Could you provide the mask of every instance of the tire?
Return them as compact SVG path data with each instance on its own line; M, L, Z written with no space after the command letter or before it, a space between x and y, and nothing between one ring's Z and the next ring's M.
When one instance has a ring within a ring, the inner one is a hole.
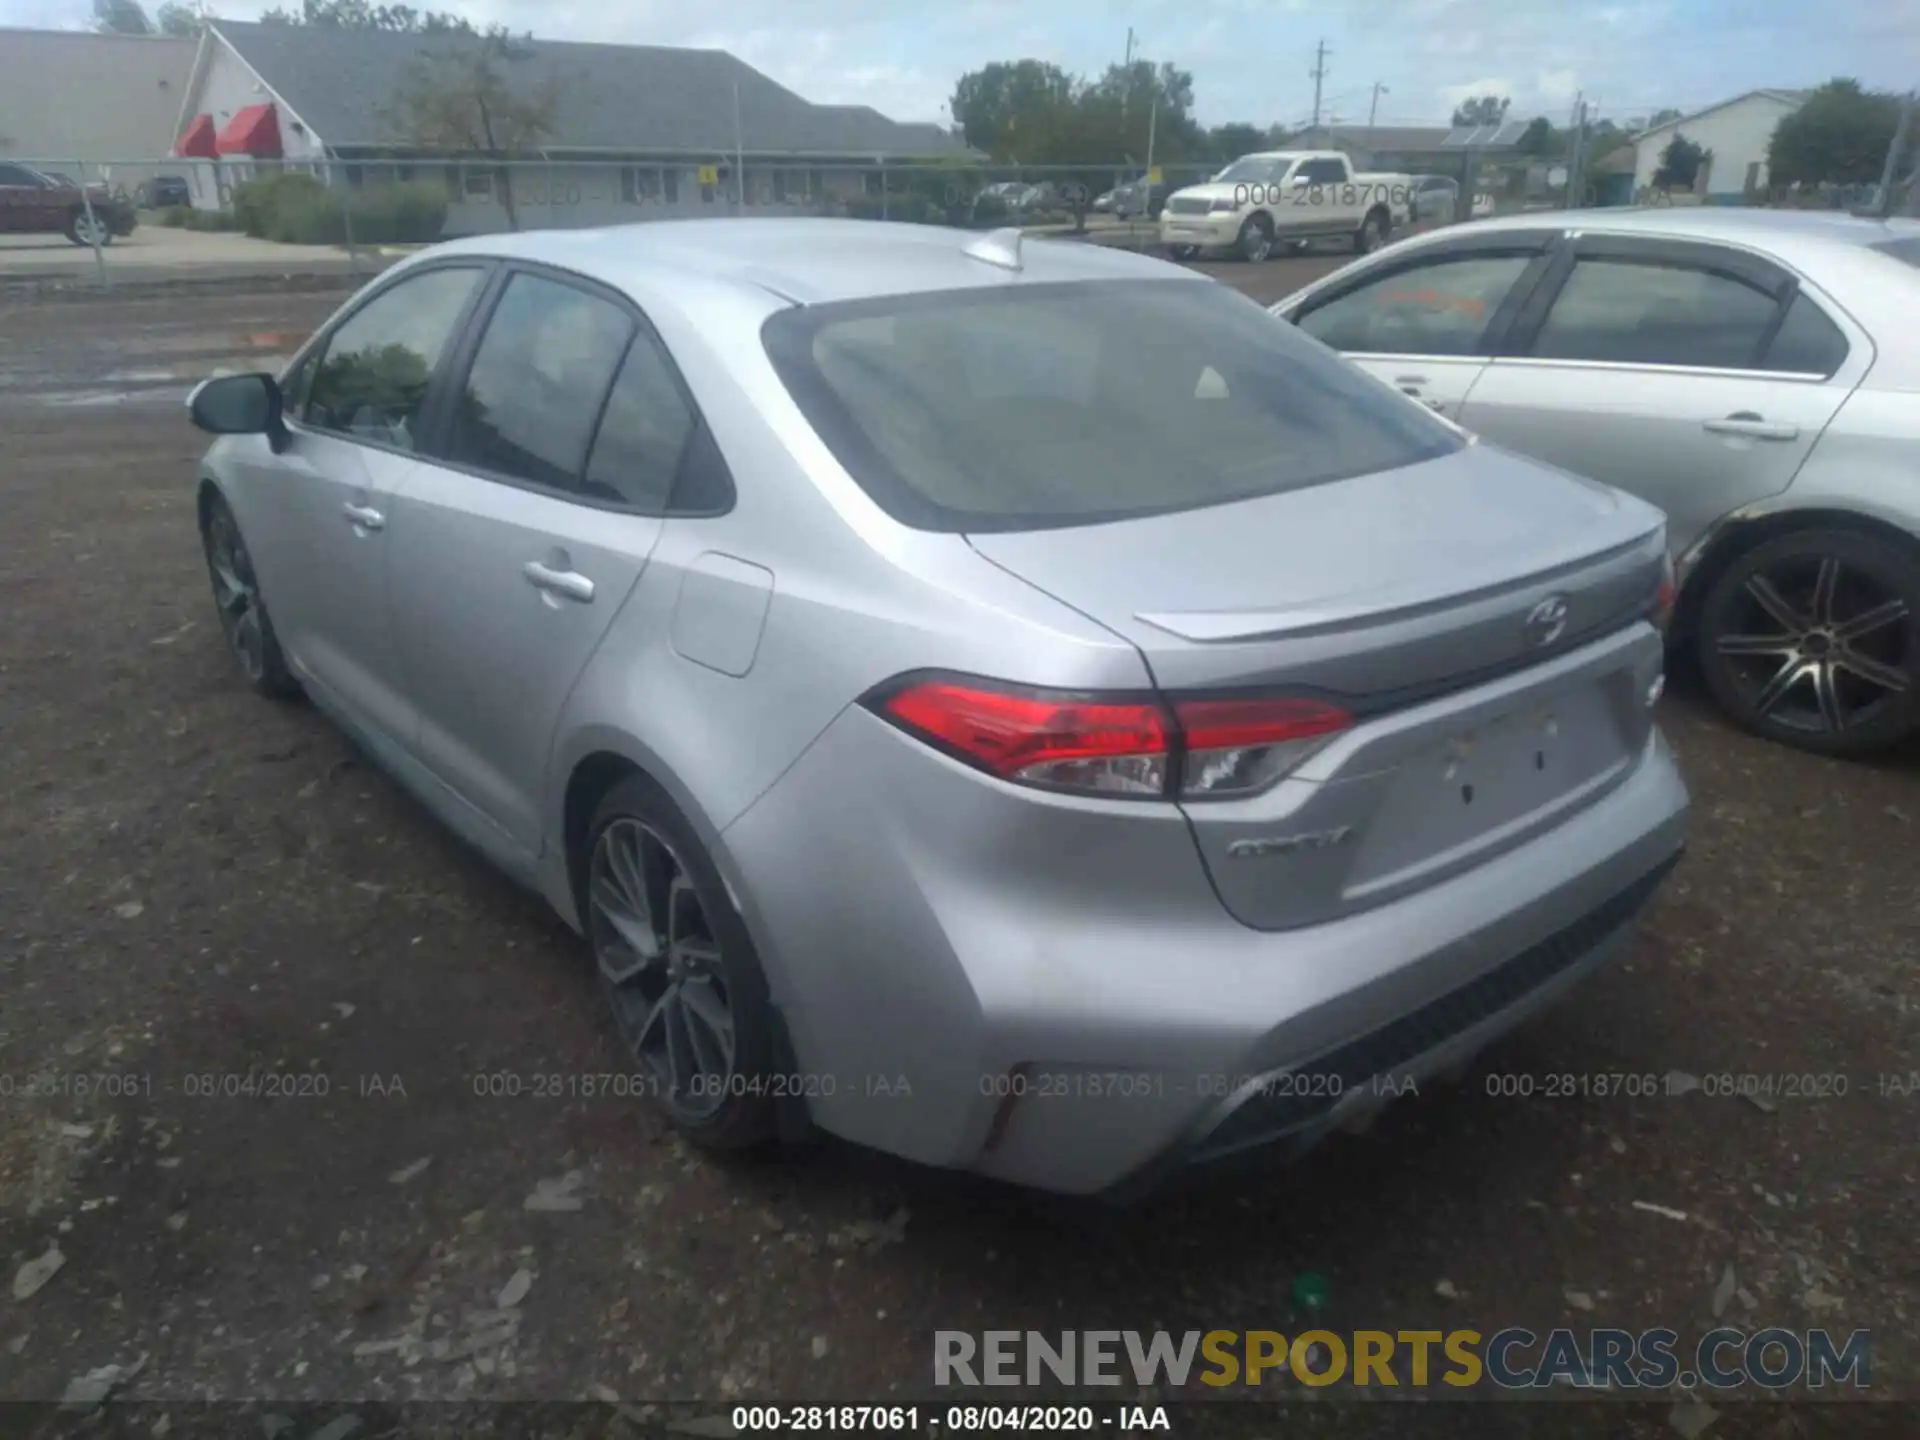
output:
M1354 253L1364 255L1372 252L1385 243L1390 232L1390 219L1384 211L1376 209L1368 214L1354 235L1352 244Z
M88 233L88 215L84 209L78 209L70 215L65 233L73 244L90 247L94 242ZM98 231L98 243L102 246L111 246L115 234L110 223L96 212L93 222Z
M1920 554L1886 539L1853 530L1809 530L1782 535L1735 557L1713 583L1699 606L1695 643L1703 676L1715 699L1736 723L1756 734L1812 753L1840 757L1863 756L1894 744L1920 727Z
M1260 263L1269 258L1273 249L1273 234L1271 222L1265 215L1257 213L1248 218L1241 228L1235 244L1235 253L1249 263Z
M672 800L648 776L634 775L614 786L600 802L590 826L578 901L602 992L626 1056L635 1064L658 1111L690 1140L714 1151L741 1151L764 1145L777 1129L776 1099L769 1084L779 1052L768 986L743 922L707 852ZM638 925L651 933L659 953L645 960L622 938ZM723 1041L709 1019L717 1004L729 1020L730 1038ZM655 928L656 916L673 916L673 931ZM638 863L620 861L628 852ZM620 925L613 917L624 906Z
M1176 244L1169 247L1169 255L1173 260L1181 262L1189 262L1198 256L1200 247L1189 244Z
M203 548L222 632L250 685L259 693L279 700L299 696L300 688L289 669L264 602L250 556L227 502L216 493L202 506L201 525Z

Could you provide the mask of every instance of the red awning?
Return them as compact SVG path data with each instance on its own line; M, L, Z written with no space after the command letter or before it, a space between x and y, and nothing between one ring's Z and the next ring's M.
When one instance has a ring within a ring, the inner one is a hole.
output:
M218 152L214 124L211 115L201 114L194 118L175 146L175 154L184 157L216 158Z
M246 107L237 112L217 137L216 148L221 155L238 154L259 157L277 158L283 155L275 107L271 102Z

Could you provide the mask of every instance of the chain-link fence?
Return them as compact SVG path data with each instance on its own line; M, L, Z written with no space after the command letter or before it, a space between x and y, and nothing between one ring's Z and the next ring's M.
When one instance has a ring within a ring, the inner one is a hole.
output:
M721 156L631 160L386 157L287 161L244 158L70 159L55 156L0 162L0 202L0 229L45 236L42 252L63 250L58 237L90 249L100 283L111 284L115 270L202 258L312 266L323 262L313 251L285 247L324 247L342 269L356 273L378 267L393 249L464 236L515 230L594 227L674 218L837 216L987 229L1008 225L1146 249L1158 248L1160 212L1172 191L1209 180L1218 167L1208 162L1126 165L1028 165L981 162L785 161ZM215 232L246 238L230 243L173 241L155 231ZM1468 219L1471 195L1461 191L1427 220Z

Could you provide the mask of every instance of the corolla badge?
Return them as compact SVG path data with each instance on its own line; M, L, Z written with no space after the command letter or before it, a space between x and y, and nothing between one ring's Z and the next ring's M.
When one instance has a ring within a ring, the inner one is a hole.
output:
M1524 633L1530 646L1538 648L1553 644L1565 631L1568 620L1568 604L1565 596L1555 595L1538 602L1529 612L1524 623Z
M1242 839L1231 842L1227 848L1227 853L1237 859L1324 849L1340 844L1349 837L1353 829L1350 824L1332 829L1284 836Z

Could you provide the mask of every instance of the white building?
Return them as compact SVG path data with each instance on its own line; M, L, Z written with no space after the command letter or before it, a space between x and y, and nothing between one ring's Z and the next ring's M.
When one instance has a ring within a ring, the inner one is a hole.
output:
M1730 202L1765 192L1768 184L1767 156L1771 139L1780 121L1803 105L1807 91L1761 88L1646 131L1635 139L1634 193L1651 186L1665 151L1677 134L1713 153L1695 183L1694 192L1711 201Z
M514 85L553 89L558 98L554 130L533 160L502 167L478 158L424 153L396 133L391 111L424 60L474 42L457 37L221 21L206 26L178 117L176 149L200 207L219 207L235 184L268 167L308 166L332 184L442 178L452 200L444 233L450 236L507 229L506 185L522 227L586 225L727 212L736 203L777 213L877 190L882 162L904 167L956 160L972 153L940 125L896 122L867 107L812 104L725 51L518 40L507 76Z

